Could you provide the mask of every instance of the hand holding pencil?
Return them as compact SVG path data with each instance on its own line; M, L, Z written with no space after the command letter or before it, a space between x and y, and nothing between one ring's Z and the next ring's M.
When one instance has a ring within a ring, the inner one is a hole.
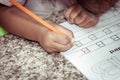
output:
M44 49L48 52L58 52L65 51L72 47L73 45L73 43L71 41L73 37L73 33L69 30L59 25L53 24L48 23L36 15L34 14L19 3L17 2L15 1L17 0L10 0L10 2L25 13L41 24L43 27L44 25L44 30L40 31L39 32L39 36L37 41L39 41L39 42ZM39 27L41 27L40 25Z

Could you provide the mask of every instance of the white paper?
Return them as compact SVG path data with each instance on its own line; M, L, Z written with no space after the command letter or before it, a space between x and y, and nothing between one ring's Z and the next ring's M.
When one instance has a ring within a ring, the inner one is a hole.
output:
M69 29L74 32L75 38L76 46L75 46L69 50L65 52L61 53L63 55L81 72L89 79L87 80L120 80L120 8L116 8L119 9L115 11L111 10L106 13L102 16L101 17L99 22L95 27L86 29L85 28L81 28L75 25L70 24L67 22L61 24Z

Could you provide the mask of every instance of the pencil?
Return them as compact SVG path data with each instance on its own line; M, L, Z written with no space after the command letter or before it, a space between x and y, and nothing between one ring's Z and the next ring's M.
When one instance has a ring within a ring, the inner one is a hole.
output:
M15 0L9 0L12 4L24 12L28 15L32 17L32 18L46 27L54 32L59 34L64 37L67 37L67 35L57 29L45 21L41 18L36 15L32 12L26 8L18 2Z

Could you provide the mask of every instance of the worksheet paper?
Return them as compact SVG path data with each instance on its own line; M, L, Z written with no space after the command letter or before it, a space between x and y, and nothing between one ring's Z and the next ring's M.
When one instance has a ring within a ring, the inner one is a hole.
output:
M67 22L60 24L71 30L74 34L75 38L74 40L76 44L74 47L69 50L65 52L60 53L65 56L74 66L88 78L88 80L120 80L120 8L116 10L114 10L112 9L106 13L102 16L101 17L98 24L95 26L91 28L81 28L75 25L70 24Z

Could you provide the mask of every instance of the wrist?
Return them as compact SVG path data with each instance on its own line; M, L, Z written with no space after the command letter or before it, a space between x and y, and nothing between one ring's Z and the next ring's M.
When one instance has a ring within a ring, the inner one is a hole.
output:
M35 30L37 30L35 34L36 35L36 39L35 40L39 42L41 42L41 41L45 35L46 35L49 30L50 29L48 29L45 27L41 25L38 25L38 29Z

